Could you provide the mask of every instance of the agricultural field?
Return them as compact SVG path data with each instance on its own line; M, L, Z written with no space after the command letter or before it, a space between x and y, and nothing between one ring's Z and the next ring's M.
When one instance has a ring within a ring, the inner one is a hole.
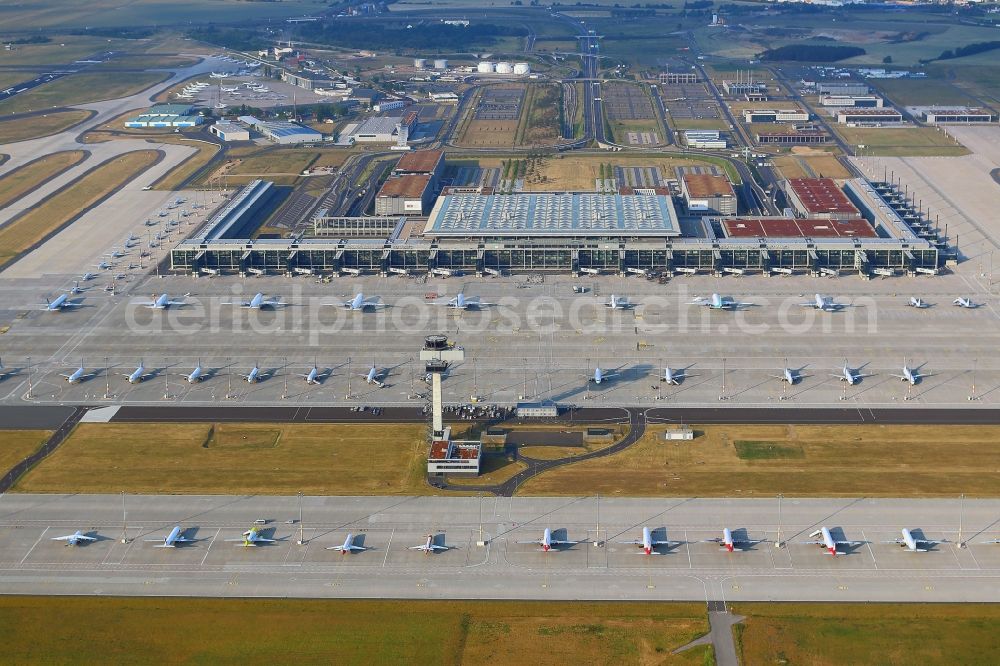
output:
M802 604L731 603L730 611L748 618L734 628L738 658L742 664L811 664L816 666L859 665L899 665L917 663L930 665L981 664L995 661L996 637L1000 632L1000 606L971 604Z
M47 431L19 430L0 430L0 475L4 474L13 467L42 446L52 434Z
M521 114L516 141L518 145L551 145L557 143L561 138L560 110L561 91L559 85L531 84L527 88L525 107L526 112Z
M11 171L0 177L0 208L5 207L39 186L43 182L62 173L83 161L87 155L82 151L64 151L47 155Z
M902 157L925 156L965 156L971 152L945 132L935 127L879 128L858 128L832 125L847 143L853 146L864 145L863 154L872 155Z
M118 72L113 75L105 72L85 72L66 76L0 102L0 114L22 113L53 108L60 108L92 102L130 96L170 77L169 72Z
M92 113L85 110L64 110L40 115L36 115L0 121L0 144L16 142L53 135L66 130L90 118Z
M280 652L282 659L294 663L336 663L352 664L429 663L451 665L494 662L517 666L535 662L540 654L558 655L555 663L616 663L697 664L712 663L710 648L696 648L675 656L670 651L709 631L703 603L581 603L420 601L118 598L114 597L28 597L0 596L0 628L5 639L5 660L11 664L79 662L81 645L99 645L103 663L133 663L137 654L150 663L228 663L246 651L248 638L254 646ZM150 627L167 627L170 631L150 631Z
M81 424L57 451L19 480L15 490L22 492L99 492L225 494L294 494L298 492L314 495L401 494L427 494L433 491L425 482L426 449L425 430L422 425L184 424L157 425Z
M160 159L161 152L154 150L144 150L131 152L108 161L90 171L69 185L19 217L15 218L0 230L0 266L5 265L83 213L90 207L134 178Z
M84 3L68 3L57 0L43 0L39 2L15 4L0 13L0 30L21 30L27 24L37 29L126 27L177 23L179 17L197 14L198 20L205 23L232 21L234 14L244 21L321 13L328 5L318 0L288 0L278 3L255 2L249 3L236 0L180 0L166 4L157 0L94 0Z
M988 426L729 426L694 426L698 436L691 442L665 442L661 438L664 427L649 428L638 443L616 456L584 462L544 473L519 488L521 495L569 495L583 488L606 495L665 496L730 496L737 490L741 496L772 495L779 492L798 497L818 496L925 497L954 496L962 492L975 497L996 495L996 470L1000 469L1000 427Z

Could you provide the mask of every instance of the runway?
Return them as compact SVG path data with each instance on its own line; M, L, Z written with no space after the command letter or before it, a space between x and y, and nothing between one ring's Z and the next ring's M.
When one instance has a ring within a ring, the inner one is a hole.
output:
M127 544L122 544L122 497L117 495L6 495L0 498L0 592L26 594L242 597L469 599L707 600L995 602L1000 576L1000 545L984 543L1000 537L1000 500L957 500L783 499L780 515L776 499L721 499L394 497L303 497L301 525L297 497L135 496L125 497ZM837 538L863 542L834 558L815 546L799 543L822 524ZM929 552L913 553L887 542L898 537L903 526L928 539L949 540ZM654 538L683 542L654 556L644 556L636 546L618 543L639 538L643 525L653 530ZM708 539L719 537L724 526L747 538L768 541L730 554ZM255 520L268 520L262 535L278 540L272 545L246 548L232 542ZM548 553L521 541L538 540L546 526L559 538L580 542ZM68 547L50 539L81 529L101 538L88 546ZM153 547L176 524L195 542L173 549ZM367 551L344 556L326 548L342 543L350 532ZM428 534L450 549L430 556L411 549L425 542ZM960 526L968 548L955 548ZM784 548L773 547L780 527Z

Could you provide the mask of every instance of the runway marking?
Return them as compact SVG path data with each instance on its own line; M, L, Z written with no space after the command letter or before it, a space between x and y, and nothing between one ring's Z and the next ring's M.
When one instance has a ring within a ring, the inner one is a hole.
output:
M47 526L42 532L36 541L26 553L23 558L19 561L18 567L20 567L28 557L35 547L39 544L49 528Z
M688 565L689 569L693 569L693 565L691 555L691 551L689 546L688 533L686 529L684 532L684 545L688 560Z
M205 563L213 545L221 532L222 528L218 528L215 536L211 538L208 548L207 548L204 556L199 566L203 566Z
M382 567L386 566L388 556L391 545L391 542L395 532L395 528L393 528L386 546L386 550L385 555L383 559Z
M878 570L877 560L873 551L870 540L868 540L863 529L861 531L862 537L869 552L872 558L875 569Z

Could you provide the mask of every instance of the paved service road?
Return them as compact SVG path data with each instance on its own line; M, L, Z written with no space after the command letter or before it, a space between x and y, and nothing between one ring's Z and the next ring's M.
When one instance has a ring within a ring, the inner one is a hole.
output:
M775 499L600 499L599 510L596 498L304 497L302 527L286 522L298 516L297 497L127 496L127 544L122 544L122 501L119 495L4 495L0 498L0 591L13 594L83 594L379 598L600 599L691 600L725 602L753 600L806 601L995 601L1000 572L1000 546L986 543L1000 536L1000 500L966 500L961 520L968 549L955 548L961 514L959 500L784 499L780 534L787 547L776 550L777 510ZM815 546L799 543L821 524L828 527L836 538L864 542L835 558ZM618 543L639 538L643 525L682 544L653 556L643 556L635 546ZM928 553L911 553L891 543L903 526L929 539L950 540ZM730 553L705 540L720 536L723 525L752 539L770 539L747 551ZM246 549L229 543L257 519L269 519L263 535L279 539L274 545ZM176 524L197 541L175 549L158 549L146 539L160 539ZM94 531L102 540L84 547L67 547L50 539L79 529ZM581 543L544 554L537 545L518 542L539 539L546 526L559 538ZM369 550L346 556L325 549L342 543L349 531ZM429 533L450 550L428 557L408 548L423 543ZM487 546L480 548L480 517Z

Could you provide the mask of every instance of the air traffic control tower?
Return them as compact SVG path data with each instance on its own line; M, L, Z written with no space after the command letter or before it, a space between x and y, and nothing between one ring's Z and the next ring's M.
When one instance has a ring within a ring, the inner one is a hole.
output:
M455 441L451 439L450 427L445 429L443 418L442 378L452 363L464 360L465 354L462 348L451 343L444 334L426 336L424 345L420 352L420 358L425 364L425 370L431 381L432 391L432 427L428 465L428 474L467 474L478 475L481 455L481 441Z

